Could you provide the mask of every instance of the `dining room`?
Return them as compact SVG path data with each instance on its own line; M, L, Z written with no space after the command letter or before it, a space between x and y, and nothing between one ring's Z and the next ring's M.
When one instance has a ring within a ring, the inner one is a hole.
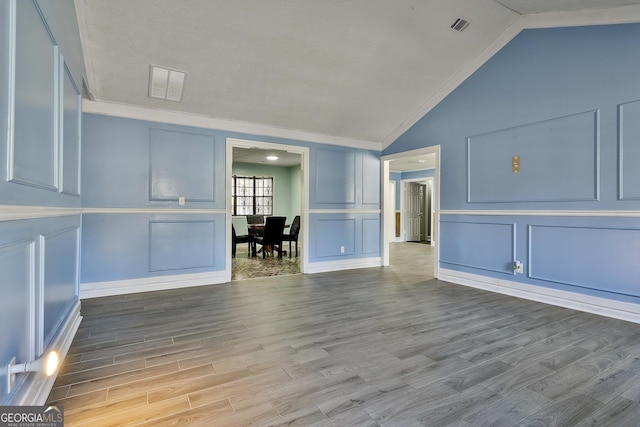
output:
M232 223L231 266L231 280L240 280L270 276L297 274L301 273L300 262L302 252L301 231L302 186L301 155L282 150L253 147L233 147L233 156L230 185Z

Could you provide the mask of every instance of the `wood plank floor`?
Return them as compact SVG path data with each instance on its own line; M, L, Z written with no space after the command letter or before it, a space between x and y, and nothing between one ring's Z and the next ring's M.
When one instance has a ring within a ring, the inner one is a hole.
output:
M431 248L425 245L393 244L392 266L304 276L298 275L254 279L213 286L87 300L81 305L84 319L47 402L64 405L66 426L136 425L237 426L259 425L342 426L636 426L640 425L640 325L477 290L427 278L432 274Z

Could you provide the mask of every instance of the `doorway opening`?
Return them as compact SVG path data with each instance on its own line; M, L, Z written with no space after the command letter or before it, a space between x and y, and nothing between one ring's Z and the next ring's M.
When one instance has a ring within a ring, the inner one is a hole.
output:
M306 269L308 232L308 148L232 138L227 138L226 160L227 218L227 252L226 275L228 281L249 279L259 277L304 273ZM268 242L267 229L272 217L285 217L285 228L283 232L285 239L281 244L273 245Z
M438 278L438 252L439 246L438 233L440 182L440 146L434 146L381 157L382 164L383 214L382 265L394 267L394 263L406 263L406 267L429 264L423 273Z
M434 204L433 177L428 177L424 178L401 179L402 187L400 210L396 213L401 217L399 239L401 241L422 243L431 245L433 241L433 222L434 215L433 206ZM429 175L433 173L434 169L427 169L414 172L422 172L422 174Z

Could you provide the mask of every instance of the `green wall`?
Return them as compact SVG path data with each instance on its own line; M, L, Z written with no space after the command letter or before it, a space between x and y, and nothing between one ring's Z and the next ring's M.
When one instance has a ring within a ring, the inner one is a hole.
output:
M274 177L274 215L287 217L287 224L291 223L295 215L300 215L301 207L301 173L300 166L282 167L261 164L239 163L233 163L232 172L234 175L245 176L270 176Z

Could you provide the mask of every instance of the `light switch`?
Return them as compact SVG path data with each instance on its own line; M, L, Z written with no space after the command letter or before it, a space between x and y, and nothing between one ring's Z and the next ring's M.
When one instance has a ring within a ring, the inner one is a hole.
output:
M519 173L520 171L520 156L513 156L512 159L512 173Z

